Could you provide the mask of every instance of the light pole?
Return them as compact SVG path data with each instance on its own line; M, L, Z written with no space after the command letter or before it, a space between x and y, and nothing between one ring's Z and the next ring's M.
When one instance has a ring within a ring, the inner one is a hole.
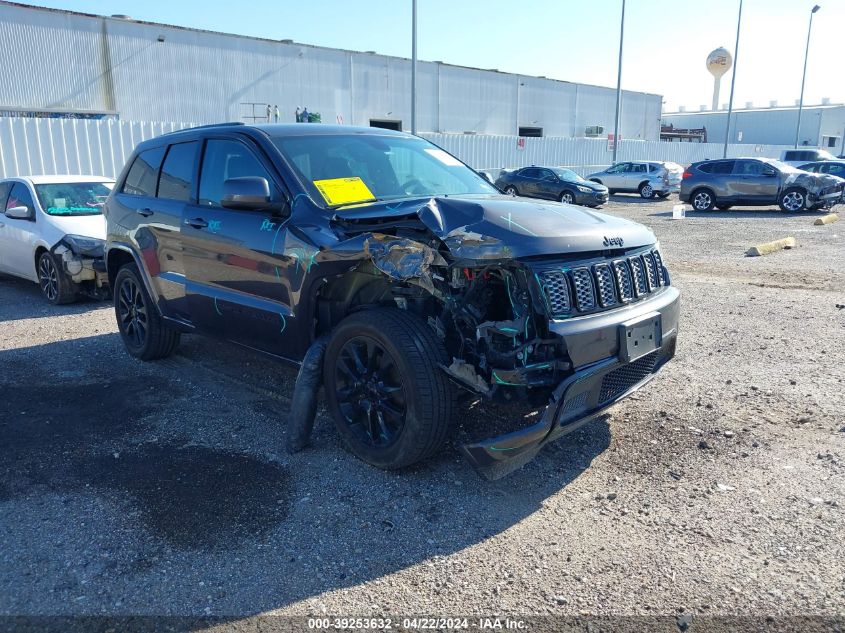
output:
M801 121L803 106L803 100L808 56L813 18L814 14L821 8L819 5L815 5L811 11L809 23L803 71L798 113L798 120L796 130L794 147L798 148Z
M737 65L738 65L738 51L740 36L740 31L742 14L743 0L740 0L737 27L737 31L734 54L734 60L731 84L729 103L724 141L723 158L726 158L730 131L735 82Z
M417 134L416 113L416 81L417 59L417 0L412 0L412 57L411 80L411 134Z
M616 105L615 116L614 137L612 162L616 165L619 143L619 129L621 109L621 87L622 65L623 46L624 34L625 8L625 0L622 0L622 11L620 27L620 34L617 83Z

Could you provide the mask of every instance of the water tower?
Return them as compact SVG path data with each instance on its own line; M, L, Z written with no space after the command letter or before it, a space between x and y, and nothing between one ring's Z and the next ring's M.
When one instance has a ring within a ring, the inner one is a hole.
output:
M714 87L712 103L712 110L717 110L719 101L720 83L722 76L731 68L733 60L731 54L725 48L721 47L711 52L707 57L706 65L708 70L714 77Z

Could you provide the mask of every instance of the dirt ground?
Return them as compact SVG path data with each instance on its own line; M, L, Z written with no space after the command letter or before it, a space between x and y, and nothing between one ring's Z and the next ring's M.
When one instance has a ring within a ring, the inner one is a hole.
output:
M53 309L43 302L36 285L4 277L0 284L0 615L63 614L213 615L236 621L260 614L542 615L551 614L833 615L845 612L845 394L845 223L814 227L814 214L784 215L773 209L689 214L685 220L671 220L672 200L658 202L616 195L605 211L641 221L655 230L683 304L677 356L654 381L598 420L547 448L528 466L504 480L488 483L478 478L452 444L435 460L397 474L374 470L345 452L324 413L318 419L312 448L290 457L283 449L294 371L226 344L187 336L174 358L145 365L124 353L110 305L90 301ZM758 259L743 256L750 245L792 235L799 247ZM481 425L504 412L491 405L474 409L462 425Z

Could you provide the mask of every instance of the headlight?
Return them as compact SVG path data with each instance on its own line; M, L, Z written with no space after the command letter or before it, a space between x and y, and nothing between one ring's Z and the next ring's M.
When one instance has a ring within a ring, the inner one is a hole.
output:
M102 257L104 253L104 249L105 241L100 239L77 235L66 235L62 240L77 256Z
M587 193L592 193L593 191L591 188L579 185L577 187L580 192Z

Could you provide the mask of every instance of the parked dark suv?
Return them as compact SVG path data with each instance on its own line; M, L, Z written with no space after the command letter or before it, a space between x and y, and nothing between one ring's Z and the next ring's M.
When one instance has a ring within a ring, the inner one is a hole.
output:
M844 180L830 175L804 172L774 159L739 158L735 159L712 160L695 163L684 171L680 195L681 201L690 203L695 211L709 211L715 208L726 210L734 206L762 206L778 204L783 212L796 212L833 206L842 200Z
M181 333L196 331L230 340L300 366L300 376L318 358L327 404L342 438L354 454L377 467L398 468L429 457L444 443L452 423L458 390L478 397L525 402L526 408L547 405L542 416L510 433L465 444L462 449L484 476L497 477L528 461L546 443L580 425L643 384L674 355L679 301L652 232L636 223L567 205L505 196L459 160L423 139L390 130L322 125L225 125L189 129L142 143L136 149L106 203L107 231L106 259L120 332L128 352L145 361L166 356L175 350Z

